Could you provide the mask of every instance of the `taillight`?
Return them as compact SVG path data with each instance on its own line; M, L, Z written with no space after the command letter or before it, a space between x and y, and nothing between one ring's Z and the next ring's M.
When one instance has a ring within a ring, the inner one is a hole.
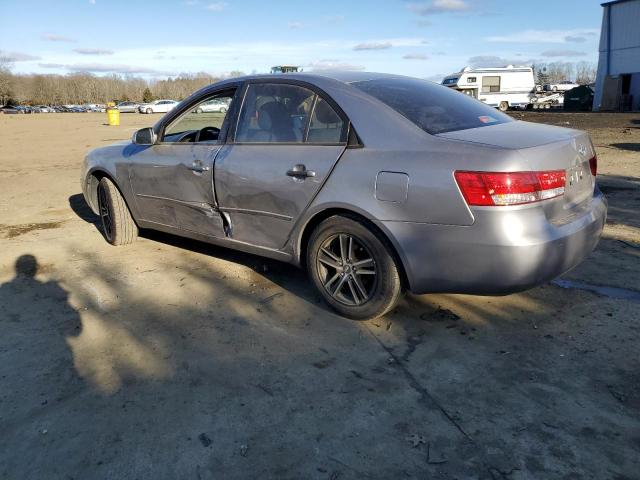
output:
M479 206L501 206L525 204L553 198L564 194L566 175L565 170L552 170L554 171L506 172L485 172L457 171L453 174L468 205Z
M597 157L594 153L594 156L589 160L589 164L592 176L595 177L597 173Z

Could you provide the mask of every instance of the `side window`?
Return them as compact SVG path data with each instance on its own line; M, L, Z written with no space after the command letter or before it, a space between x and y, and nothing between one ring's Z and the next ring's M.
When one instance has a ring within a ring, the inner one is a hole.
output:
M475 83L477 80L477 78L475 77L468 77L467 79L467 83Z
M218 94L208 97L185 112L166 127L162 141L166 143L191 143L195 142L200 143L217 143L219 134L232 101L234 95L234 91L228 91L221 94Z
M323 99L318 97L314 108L309 127L307 139L307 143L340 143L343 137L343 121L331 106Z
M315 100L315 93L308 89L299 86L280 84L250 84L247 90L238 123L235 139L237 143L302 143L311 109Z
M482 93L493 92L500 92L500 76L486 76L482 78Z

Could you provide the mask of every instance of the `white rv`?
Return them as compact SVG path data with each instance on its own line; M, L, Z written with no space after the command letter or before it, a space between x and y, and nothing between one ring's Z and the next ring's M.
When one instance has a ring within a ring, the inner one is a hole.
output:
M515 67L510 65L506 67L492 68L474 68L466 67L460 72L448 76L443 79L442 84L472 96L489 105L504 111L510 108L526 108L531 102L531 98L535 91L535 80L532 67Z

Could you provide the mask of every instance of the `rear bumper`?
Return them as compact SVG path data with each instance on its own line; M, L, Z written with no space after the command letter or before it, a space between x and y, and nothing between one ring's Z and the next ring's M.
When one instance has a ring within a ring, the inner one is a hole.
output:
M415 293L461 293L487 295L502 295L528 289L546 282L575 267L591 253L598 243L606 220L607 202L601 193L597 192L591 201L568 221L562 224L549 222L541 208L485 209L474 210L475 223L470 226L435 225L405 222L382 222L398 249L407 274L410 290Z

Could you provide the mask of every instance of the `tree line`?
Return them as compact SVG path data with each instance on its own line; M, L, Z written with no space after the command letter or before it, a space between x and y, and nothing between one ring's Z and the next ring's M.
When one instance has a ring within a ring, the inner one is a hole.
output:
M161 98L181 100L200 88L222 79L207 73L183 74L176 77L162 80L147 80L135 76L114 74L103 76L97 76L90 73L73 73L65 75L53 74L22 74L12 73L8 65L0 63L0 104L58 105L117 102L126 101L146 102ZM233 72L228 76L240 76L243 72Z
M537 63L532 66L536 74L536 82L540 84L556 83L567 80L571 80L582 85L593 83L596 79L597 69L595 63L584 61L575 63L567 62Z

